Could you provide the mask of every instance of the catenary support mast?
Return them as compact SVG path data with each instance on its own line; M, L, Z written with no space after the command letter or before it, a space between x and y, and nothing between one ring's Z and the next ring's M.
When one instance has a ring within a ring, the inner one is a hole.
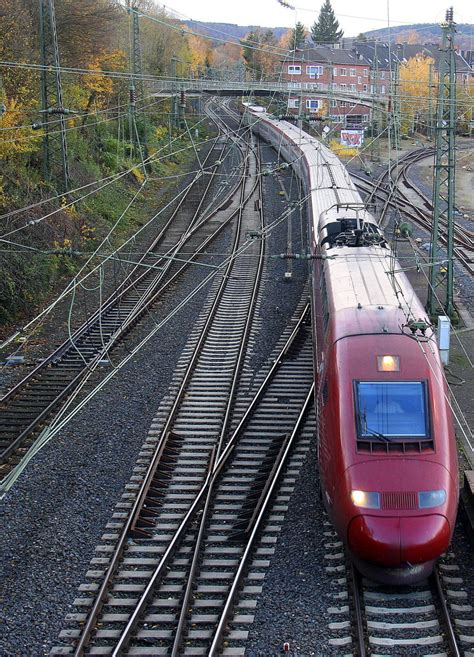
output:
M40 59L42 67L41 76L41 103L44 134L43 141L43 169L45 179L55 181L64 192L69 188L69 170L66 133L66 122L65 115L69 113L63 105L60 62L57 35L54 0L39 0L40 36Z
M453 20L453 9L449 8L446 14L446 21L441 24L443 33L439 64L439 79L435 133L436 149L435 153L433 199L433 217L431 247L431 257L430 286L428 292L428 310L432 315L437 312L436 289L439 284L439 228L440 218L445 214L447 221L447 254L446 277L446 294L444 310L448 316L453 316L453 285L454 281L453 268L453 240L455 180L455 136L456 80L454 44L455 24Z

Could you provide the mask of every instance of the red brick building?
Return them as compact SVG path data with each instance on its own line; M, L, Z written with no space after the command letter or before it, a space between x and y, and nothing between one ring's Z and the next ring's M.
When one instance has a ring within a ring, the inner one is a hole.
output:
M319 113L331 117L333 121L346 125L368 123L370 116L369 106L358 104L357 99L370 94L370 64L365 58L354 51L335 48L319 47L291 52L286 60L282 62L282 81L288 85L289 94L288 103L289 112L298 113L302 102L302 113ZM337 97L339 92L353 96L344 101ZM316 92L323 89L327 94L318 97Z

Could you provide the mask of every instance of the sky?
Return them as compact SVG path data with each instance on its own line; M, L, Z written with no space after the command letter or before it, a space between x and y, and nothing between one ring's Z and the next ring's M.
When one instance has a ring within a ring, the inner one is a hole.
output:
M357 3L352 0L330 0L337 19L346 36L357 36L360 32L387 27L388 23L393 26L414 23L439 23L444 19L447 8L452 4L454 9L454 21L460 23L474 23L474 3L470 0L380 0L365 0ZM308 27L317 19L323 0L287 0L288 4L295 6L294 10L280 6L277 0L170 0L170 4L165 5L169 12L176 12L178 19L190 18L200 21L222 22L243 25L258 25L264 27L293 27L296 21L300 21Z

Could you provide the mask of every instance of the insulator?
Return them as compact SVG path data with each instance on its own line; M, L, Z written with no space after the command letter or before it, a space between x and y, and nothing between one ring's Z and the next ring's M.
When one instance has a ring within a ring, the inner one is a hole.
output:
M46 112L51 115L64 115L73 113L72 111L66 108L58 107L49 107Z
M131 106L136 104L136 91L134 87L131 87L129 90L129 96Z

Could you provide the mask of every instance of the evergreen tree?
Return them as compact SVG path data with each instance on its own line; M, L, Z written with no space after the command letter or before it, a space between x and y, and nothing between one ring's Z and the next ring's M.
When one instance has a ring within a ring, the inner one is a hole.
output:
M343 35L343 31L339 29L339 24L335 17L330 0L325 0L324 4L322 5L318 19L311 28L311 38L313 42L322 44L327 43L334 43L340 40Z
M294 50L298 48L302 48L304 46L306 37L306 30L304 26L301 22L297 22L294 29L291 30L289 42L289 49Z

